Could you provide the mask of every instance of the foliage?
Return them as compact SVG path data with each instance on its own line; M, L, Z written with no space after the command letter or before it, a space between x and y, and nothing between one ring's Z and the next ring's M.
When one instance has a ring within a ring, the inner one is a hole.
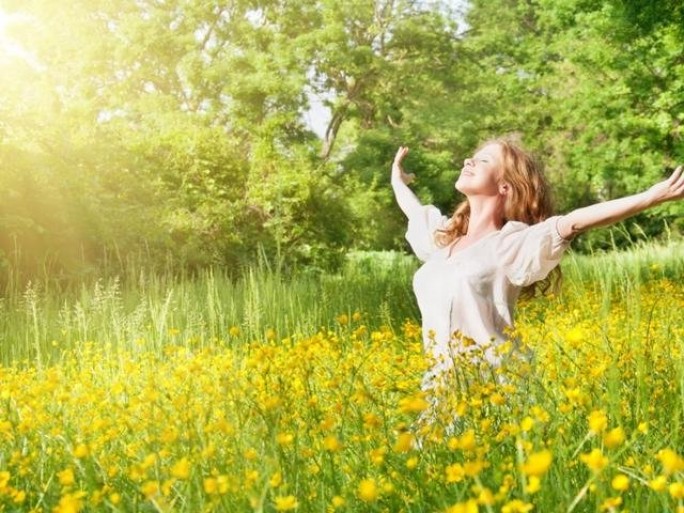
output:
M461 162L484 138L515 131L546 161L560 211L640 190L684 158L682 139L684 83L682 10L678 3L574 0L521 2L516 0L472 1L461 14L446 1L362 0L347 3L329 0L233 0L229 2L89 0L74 2L4 0L0 6L0 257L6 281L48 273L69 277L118 267L121 273L130 259L145 259L151 268L199 269L218 264L236 271L263 255L284 271L307 265L324 271L340 266L347 249L400 248L404 223L388 189L388 167L397 145L408 144L412 150L406 165L419 176L415 187L421 198L449 211L457 201L453 187ZM579 240L578 248L620 246L627 240L681 231L681 204L646 213L613 233L595 232ZM321 139L304 120L316 101L330 114Z

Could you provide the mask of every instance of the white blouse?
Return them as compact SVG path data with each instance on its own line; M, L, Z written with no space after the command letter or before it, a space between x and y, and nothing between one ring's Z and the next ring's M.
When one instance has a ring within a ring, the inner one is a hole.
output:
M508 221L501 230L491 233L469 246L449 253L450 247L438 247L435 242L435 231L444 228L448 220L436 207L428 205L415 212L409 219L406 237L417 257L424 263L414 275L413 286L422 318L422 331L425 350L436 359L431 371L434 376L451 365L450 351L463 351L467 350L456 332L474 340L477 346L484 349L484 357L492 365L499 366L501 359L495 348L507 338L505 329L512 326L515 303L522 288L546 277L559 262L569 242L560 236L556 227L558 216L533 225L515 221Z

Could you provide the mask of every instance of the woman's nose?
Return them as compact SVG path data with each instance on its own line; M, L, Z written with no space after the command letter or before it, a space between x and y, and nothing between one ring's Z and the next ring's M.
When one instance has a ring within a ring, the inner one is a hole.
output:
M472 159L468 158L467 157L464 161L464 166L472 165Z

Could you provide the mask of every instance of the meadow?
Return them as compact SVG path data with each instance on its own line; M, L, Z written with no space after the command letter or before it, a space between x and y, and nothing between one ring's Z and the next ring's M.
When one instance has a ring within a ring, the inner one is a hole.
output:
M520 304L516 336L536 355L531 362L514 361L494 372L468 360L457 361L448 388L429 398L419 388L427 363L423 355L418 314L409 284L417 262L403 255L356 255L339 275L303 274L287 278L265 266L245 270L236 280L217 270L189 278L131 270L130 274L65 287L48 279L22 286L9 280L0 305L0 510L63 513L84 511L261 512L405 511L410 512L684 512L684 461L682 419L684 400L684 274L683 243L665 246L645 245L625 252L590 256L568 255L563 262L563 283L558 293Z

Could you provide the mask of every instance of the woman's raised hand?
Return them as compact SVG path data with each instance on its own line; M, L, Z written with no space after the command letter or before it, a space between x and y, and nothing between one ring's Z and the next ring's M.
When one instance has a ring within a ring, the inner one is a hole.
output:
M684 199L684 169L682 165L679 165L674 171L669 178L656 184L650 188L650 192L654 195L653 198L655 203L662 203L668 201L680 199Z
M401 163L404 158L408 153L409 150L408 147L401 146L398 150L395 156L392 166L392 180L399 180L405 184L410 184L415 178L415 174L409 174L405 173L402 167Z

